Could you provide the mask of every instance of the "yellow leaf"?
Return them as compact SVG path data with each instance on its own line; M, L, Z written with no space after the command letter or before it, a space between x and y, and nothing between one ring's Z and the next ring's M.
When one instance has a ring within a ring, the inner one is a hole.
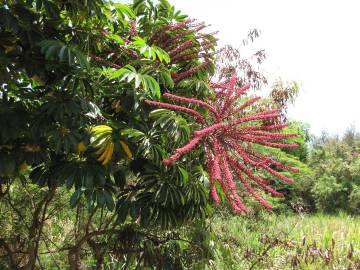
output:
M121 143L122 148L127 156L128 158L132 158L132 153L130 149L126 143L122 140L120 140L120 145Z
M26 162L25 160L24 162L23 162L19 165L19 169L22 170L26 170L29 166Z
M105 158L103 162L102 161L102 165L106 165L112 158L114 147L114 143L112 142L110 142L109 147L109 149Z
M78 153L82 153L86 151L87 148L84 142L82 141L77 145L77 149Z

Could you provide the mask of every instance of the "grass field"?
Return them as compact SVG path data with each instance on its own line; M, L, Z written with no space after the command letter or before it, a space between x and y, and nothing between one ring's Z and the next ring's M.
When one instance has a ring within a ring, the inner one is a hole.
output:
M334 216L322 215L309 215L301 216L297 215L287 216L266 215L257 219L244 217L224 217L216 219L213 225L213 231L216 236L216 258L212 263L212 269L316 269L360 269L360 217L353 217L343 214Z

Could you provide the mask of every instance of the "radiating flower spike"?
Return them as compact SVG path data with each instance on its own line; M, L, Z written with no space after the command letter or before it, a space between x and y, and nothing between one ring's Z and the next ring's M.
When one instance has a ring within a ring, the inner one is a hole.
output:
M266 111L252 113L248 108L261 98L257 97L241 103L241 97L250 86L249 84L236 89L237 78L234 76L225 83L210 83L216 94L216 99L207 102L194 98L183 97L168 93L163 94L166 98L184 105L176 105L164 102L145 100L148 104L188 114L194 116L200 128L194 131L192 139L185 145L175 150L174 154L162 162L168 166L200 145L205 146L210 186L210 195L215 203L219 203L220 199L216 189L216 182L221 188L226 198L236 213L246 213L248 210L242 202L238 192L240 188L267 209L271 209L271 205L258 193L257 189L267 192L278 197L284 196L269 185L270 181L261 177L259 173L271 175L283 182L292 183L293 179L279 172L276 168L294 173L299 169L284 164L270 156L259 153L254 150L253 145L261 145L265 147L280 148L295 148L298 144L286 143L286 139L298 136L294 134L280 133L280 130L288 125L284 123L271 125L264 124L264 120L279 118L280 114L278 109L270 109ZM186 107L192 104L196 105L211 112L207 118L196 110ZM194 73L200 67L195 67L194 70L172 76L175 80L179 80Z

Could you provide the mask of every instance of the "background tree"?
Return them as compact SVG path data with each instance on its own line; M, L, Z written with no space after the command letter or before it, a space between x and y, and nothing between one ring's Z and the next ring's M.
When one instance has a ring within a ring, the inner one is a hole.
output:
M319 138L315 138L313 144L313 148L309 162L315 173L315 176L312 189L312 193L315 200L317 209L327 212L334 212L342 210L354 213L358 213L359 209L359 198L358 189L360 176L359 175L359 136L354 128L349 128L341 139L337 136L329 136L325 134Z

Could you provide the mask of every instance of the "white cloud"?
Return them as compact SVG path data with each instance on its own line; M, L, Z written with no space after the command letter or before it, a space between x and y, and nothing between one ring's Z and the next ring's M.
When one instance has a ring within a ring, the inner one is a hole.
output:
M262 31L261 38L254 44L254 48L265 48L269 56L266 67L268 72L274 77L280 76L285 79L298 81L302 86L300 95L290 113L291 117L311 124L311 131L318 134L325 129L332 133L340 133L353 123L360 128L360 89L358 81L359 76L360 50L360 17L358 13L360 5L356 0L331 1L315 0L276 0L272 1L260 0L248 0L244 1L226 0L219 1L211 0L198 0L194 1L174 0L171 3L192 17L212 24L212 28L220 31L218 36L221 42L239 46L249 29L256 27Z

